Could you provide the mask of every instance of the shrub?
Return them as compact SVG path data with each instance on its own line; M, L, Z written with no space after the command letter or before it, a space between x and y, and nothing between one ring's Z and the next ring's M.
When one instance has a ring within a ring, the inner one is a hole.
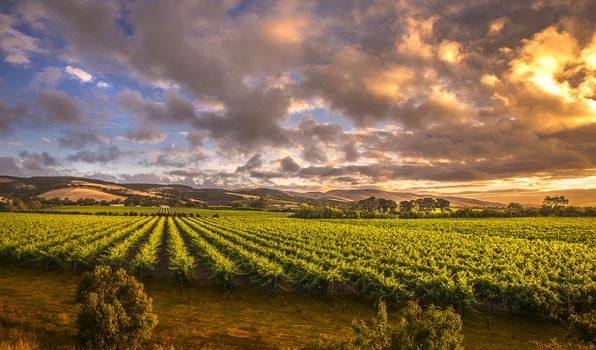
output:
M383 300L379 300L377 314L377 318L372 320L373 327L369 328L363 320L353 321L352 327L355 337L354 345L367 349L378 350L390 349L391 340L390 327L387 318L386 306Z
M153 329L157 323L157 318L152 309L152 299L144 293L143 285L132 276L128 275L124 269L113 270L109 267L103 266L97 266L94 271L83 274L76 293L75 300L82 304L77 321L78 330L76 342L83 348L102 349L119 349L123 348L132 349L140 347L141 343L150 338Z
M460 333L462 328L462 322L461 317L450 308L443 310L431 305L424 311L416 301L410 301L404 310L402 319L398 327L398 331L392 335L392 345L391 349L437 349L463 349L463 337Z
M462 328L462 318L450 308L443 310L431 305L424 311L416 301L410 301L403 311L403 316L397 327L393 330L388 322L385 302L379 300L377 318L372 320L372 327L368 327L364 321L354 321L352 325L355 338L353 343L354 347L348 346L344 343L337 343L339 349L349 349L394 350L413 350L418 349L441 350L450 350L463 349L463 337L460 333Z

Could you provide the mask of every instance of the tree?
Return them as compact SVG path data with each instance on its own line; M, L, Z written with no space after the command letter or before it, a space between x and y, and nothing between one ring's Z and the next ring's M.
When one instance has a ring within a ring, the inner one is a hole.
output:
M392 335L392 345L391 349L399 350L422 349L436 350L443 349L463 349L463 337L460 333L462 328L462 322L461 317L450 308L443 310L431 305L424 311L416 301L410 301L404 310L402 318L398 326L398 331Z
M437 203L435 199L430 197L426 197L428 198L423 198L415 200L416 206L417 206L419 211L424 211L428 213L430 213L433 209L437 208Z
M436 205L441 211L442 212L448 210L446 211L450 211L450 203L448 200L440 198L437 198L436 201Z
M363 321L353 321L352 326L354 334L353 348L341 343L343 349L403 350L416 350L420 349L439 350L450 350L463 349L463 336L461 335L462 323L461 317L450 308L443 310L431 305L424 311L416 301L410 301L402 312L402 318L394 331L388 321L385 303L381 299L378 304L377 318L372 320L372 328Z
M369 328L363 320L355 321L352 322L352 327L355 337L354 345L367 349L376 350L380 350L389 349L391 340L390 327L387 318L386 306L384 301L381 298L378 303L377 318L372 320L373 327Z
M564 196L546 196L543 202L543 207L550 208L556 208L563 207L569 203L569 200Z
M400 212L411 212L414 208L415 205L413 201L401 201L399 204L399 208Z
M106 266L97 266L94 271L85 273L82 277L76 292L75 300L83 305L77 319L78 332L77 341L82 348L103 349L139 348L144 341L150 338L153 329L157 323L157 318L152 309L152 299L146 295L143 289L143 285L132 276L128 275L124 269L113 270Z
M29 202L29 208L32 210L39 210L43 208L43 207L42 203L38 200L33 200Z
M24 211L28 210L28 208L26 204L21 200L17 200L14 205L18 211Z
M523 207L520 203L512 202L508 204L507 209L511 211L516 211L514 212L520 211L524 208Z

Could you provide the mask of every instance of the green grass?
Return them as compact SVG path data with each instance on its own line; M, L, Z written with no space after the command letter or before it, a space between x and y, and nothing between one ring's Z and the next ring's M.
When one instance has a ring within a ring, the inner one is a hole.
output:
M273 295L258 289L237 288L229 296L208 285L202 284L180 290L175 283L154 280L145 283L147 291L154 300L154 307L159 319L154 338L156 343L166 348L171 344L177 349L251 349L298 349L314 343L322 336L336 338L348 335L350 323L354 319L370 320L375 314L372 301L344 297L329 299L302 293L284 293ZM5 266L0 266L0 343L8 341L11 335L22 336L41 345L41 349L72 349L71 340L76 331L75 321L79 305L72 303L79 277L63 273ZM504 313L477 312L466 316L463 329L466 349L540 349L531 342L536 341L543 343L554 337L563 338L565 330L558 325L536 321ZM395 322L400 307L392 307L390 311L390 321ZM491 320L490 330L485 326L488 316Z
M284 212L271 212L263 211L241 210L212 209L208 209L185 207L171 207L170 209L179 213L188 213L199 214L202 216L213 216L215 213L221 216L240 217L284 217L289 215L292 213ZM155 212L159 208L151 207L126 206L122 207L110 206L79 206L74 205L70 206L59 206L46 209L46 211L75 212L96 214L97 213L107 212L120 214L132 212L135 212L143 214L150 214Z

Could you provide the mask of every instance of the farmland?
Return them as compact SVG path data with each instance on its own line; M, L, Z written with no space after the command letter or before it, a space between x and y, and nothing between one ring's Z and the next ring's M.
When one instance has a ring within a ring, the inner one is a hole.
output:
M304 220L281 217L204 217L200 218L145 216L79 216L48 214L0 214L0 258L5 262L78 272L99 264L123 267L142 278L168 278L179 283L197 283L203 279L226 289L246 284L272 291L291 290L329 296L347 294L369 299L383 297L389 300L416 298L443 305L452 305L462 312L483 305L554 320L571 310L585 311L593 307L590 296L596 295L596 276L594 272L596 233L596 220L591 218L545 218L478 220Z
M133 213L139 215L148 214L167 214L184 213L202 216L212 216L216 214L222 216L241 216L256 217L287 216L291 213L285 212L268 212L252 210L243 210L209 209L186 207L162 207L132 206L89 206L65 205L46 209L45 211L53 213L69 213L92 214L110 214L123 215Z

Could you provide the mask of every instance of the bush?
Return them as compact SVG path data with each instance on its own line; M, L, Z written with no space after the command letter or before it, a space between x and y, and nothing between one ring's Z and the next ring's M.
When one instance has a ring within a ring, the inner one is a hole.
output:
M364 321L354 321L352 326L355 337L353 344L357 349L390 350L413 350L418 349L441 350L450 350L463 349L463 337L460 333L462 328L462 318L450 308L443 310L431 305L424 311L416 301L410 301L404 309L402 319L394 331L387 320L387 314L384 301L379 301L377 318L372 320L372 327L368 327ZM345 343L338 343L337 349L353 349Z
M398 327L398 331L392 335L392 345L391 349L455 349L463 349L463 337L460 333L462 328L462 322L461 317L450 308L442 310L431 304L425 311L420 307L417 302L410 301L404 310L402 319Z
M78 330L76 342L83 348L100 349L130 349L139 348L142 342L150 338L153 329L157 323L157 318L152 309L152 299L144 293L143 285L132 276L128 275L124 269L113 270L109 267L103 266L97 266L94 271L83 274L76 293L75 300L82 304L77 321Z

